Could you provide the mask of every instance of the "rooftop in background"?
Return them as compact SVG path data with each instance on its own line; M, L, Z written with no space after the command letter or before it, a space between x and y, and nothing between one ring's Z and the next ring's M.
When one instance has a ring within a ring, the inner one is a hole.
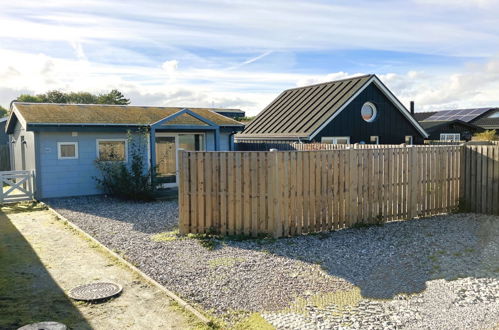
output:
M239 109L219 108L208 108L205 110L210 110L217 113L227 117L230 118L234 119L241 118L245 117L245 111Z
M432 121L445 121L460 120L466 122L470 122L474 120L483 115L489 111L495 109L490 107L488 108L479 108L467 109L445 110L435 112L430 116L424 119L421 119L415 118L419 120Z
M415 119L419 121L423 121L429 117L437 113L438 112L434 111L432 112L416 112L414 115Z
M101 125L149 125L159 121L184 109L188 109L219 126L242 126L244 125L232 119L222 115L210 108L157 107L113 105L89 104L67 104L45 103L28 103L16 102L12 105L19 111L26 122L33 124L75 124L82 125L86 124ZM169 124L199 124L199 120L187 114L183 114L169 122Z

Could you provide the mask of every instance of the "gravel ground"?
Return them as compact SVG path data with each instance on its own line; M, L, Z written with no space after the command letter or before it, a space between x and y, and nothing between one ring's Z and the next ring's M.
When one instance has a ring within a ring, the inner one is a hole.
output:
M154 241L155 234L174 230L177 225L178 208L176 202L132 203L101 197L48 200L51 206L107 246L119 252L149 275L180 295L227 320L237 312L260 312L270 324L283 329L377 328L486 329L499 325L499 217L473 214L458 214L401 222L395 222L379 227L344 230L331 233L276 240L215 241L215 249L203 247L197 239L182 239L160 242Z

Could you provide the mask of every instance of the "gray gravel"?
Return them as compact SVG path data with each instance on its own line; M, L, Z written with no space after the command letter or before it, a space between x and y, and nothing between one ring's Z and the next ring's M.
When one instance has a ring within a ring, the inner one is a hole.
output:
M176 202L130 203L103 197L79 198L52 200L47 202L66 217L110 248L119 252L146 273L183 297L228 320L236 312L259 312L274 326L284 329L377 328L466 329L493 328L499 321L499 217L470 214L459 214L386 224L382 227L342 230L337 232L276 240L218 241L213 251L203 247L197 239L183 239L156 243L152 238L154 234L174 230L177 225L178 208ZM329 294L346 292L339 298Z

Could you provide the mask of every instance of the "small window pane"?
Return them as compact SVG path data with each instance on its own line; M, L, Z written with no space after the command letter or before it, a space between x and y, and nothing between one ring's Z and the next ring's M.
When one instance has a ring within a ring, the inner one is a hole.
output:
M76 157L76 146L73 144L61 144L60 147L60 154L62 158L72 158Z
M99 160L104 161L125 161L125 141L99 141Z
M349 139L347 138L337 138L336 140L336 144L349 144Z
M363 105L361 109L361 115L362 117L366 122L370 122L374 120L376 115L376 110L375 106L371 103L368 102Z

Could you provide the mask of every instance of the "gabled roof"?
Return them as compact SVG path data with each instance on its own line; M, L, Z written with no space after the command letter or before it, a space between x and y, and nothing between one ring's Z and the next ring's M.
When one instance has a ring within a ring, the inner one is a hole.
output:
M83 105L77 104L32 103L25 103L15 102L13 105L13 114L19 114L25 124L36 125L69 125L73 124L80 125L89 125L140 126L147 126L156 123L185 109L178 107L147 107L137 106L103 105L87 104ZM230 126L244 127L244 125L234 120L221 115L205 108L188 108L194 113L219 126L225 127ZM203 124L199 119L187 113L182 113L181 115L169 121L166 125L198 125Z
M311 140L326 125L335 117L358 95L371 83L375 83L380 89L418 130L423 137L428 136L425 131L400 102L375 75L366 75L318 84L285 90L260 113L246 128L243 132L235 136L241 139L261 138L270 139L302 139Z

